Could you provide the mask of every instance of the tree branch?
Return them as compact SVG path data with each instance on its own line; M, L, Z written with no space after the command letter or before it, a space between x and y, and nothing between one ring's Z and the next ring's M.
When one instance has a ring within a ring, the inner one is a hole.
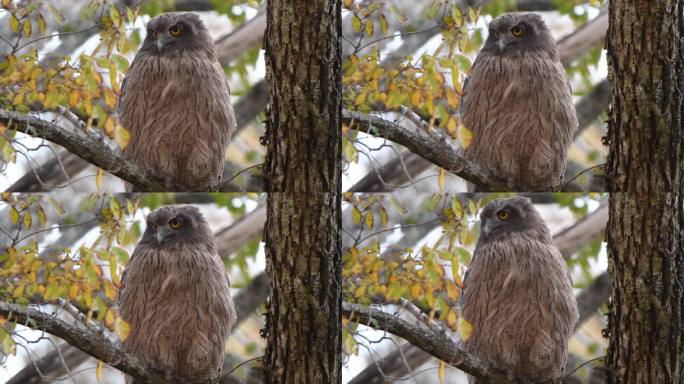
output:
M41 330L61 338L67 342L103 362L137 379L143 380L148 383L166 383L163 377L147 370L146 364L135 357L121 350L110 341L101 335L90 330L76 327L42 311L27 307L0 301L0 315L8 320L21 324L36 330Z
M416 128L410 129L381 118L347 110L342 110L342 121L351 125L353 129L369 133L377 137L385 138L403 146L434 164L473 183L482 189L489 191L504 191L513 189L506 182L495 178L477 164L466 159L459 154L454 146L447 140L450 140L436 131L428 132Z
M86 135L70 131L51 122L32 116L4 110L0 110L0 122L11 129L39 138L45 139L61 146L85 160L110 173L143 189L153 191L165 191L174 189L168 186L149 172L124 159L105 143Z
M342 315L352 321L380 330L388 332L403 338L412 344L443 361L468 373L478 378L482 384L510 384L505 375L500 373L471 354L463 350L452 340L412 324L398 317L380 310L346 302L342 302Z

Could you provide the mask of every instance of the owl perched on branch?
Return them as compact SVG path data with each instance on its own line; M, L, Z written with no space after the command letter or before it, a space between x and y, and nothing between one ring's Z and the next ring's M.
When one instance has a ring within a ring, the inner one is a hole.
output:
M167 13L152 19L147 26L147 34L124 79L118 110L120 123L130 132L130 141L123 151L124 158L142 167L149 169L162 178L176 191L204 191L217 189L223 172L226 147L236 129L236 122L229 95L229 86L216 56L214 43L202 21L194 13ZM127 184L127 190L134 190L133 186Z
M192 383L207 382L219 376L223 360L225 342L236 320L233 301L230 294L229 283L223 264L217 253L213 235L199 210L191 206L166 206L157 209L148 216L146 229L124 270L119 298L119 311L121 316L129 325L130 333L123 343L124 350L147 362L151 369L162 372L169 382Z
M578 318L577 304L572 289L572 283L564 260L553 242L547 226L529 200L521 197L494 200L486 205L481 214L481 233L464 281L465 286L462 298L462 316L472 324L473 334L464 344L464 348L507 374L510 380L523 383L544 382L561 378L566 363L568 343ZM477 382L471 378L471 384Z
M485 167L495 176L507 181L517 191L544 191L560 189L566 165L568 149L578 128L578 122L571 95L571 89L557 50L556 44L548 28L539 15L531 13L502 14L489 24L489 36L474 63L464 85L464 94L461 104L461 116L463 125L473 133L473 143L464 150L465 157ZM475 185L469 185L469 191L475 191Z

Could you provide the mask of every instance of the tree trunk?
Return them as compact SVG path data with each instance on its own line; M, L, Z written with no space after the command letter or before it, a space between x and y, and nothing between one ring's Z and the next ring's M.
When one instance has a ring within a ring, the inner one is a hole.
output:
M684 118L684 3L679 0L610 0L609 29L607 39L609 78L613 91L612 106L609 113L608 137L610 144L607 168L609 191L652 192L676 192L682 190L684 171L684 133L682 125Z
M647 1L610 0L610 25L607 38L609 78L613 91L613 98L609 121L608 189L613 192L610 197L610 217L607 232L609 270L613 283L608 319L607 333L610 339L606 360L610 383L684 383L684 221L684 132L682 128L684 115L684 2L675 0Z
M681 194L665 193L638 194L634 193L615 193L610 196L610 216L607 233L609 264L609 272L613 279L612 298L609 305L608 325L609 345L606 361L611 374L609 382L622 384L639 383L661 384L684 383L684 203Z
M267 153L265 163L266 191L291 192L332 192L340 189L341 133L341 0L268 0L267 27L264 44L266 52L266 78L270 86L270 102L266 127Z
M266 245L266 270L269 276L271 291L265 328L268 340L263 364L267 383L341 383L341 239L341 163L340 127L341 105L341 53L340 49L341 5L340 0L268 0L265 41L267 70L270 93L266 138L265 185L269 193L264 238Z

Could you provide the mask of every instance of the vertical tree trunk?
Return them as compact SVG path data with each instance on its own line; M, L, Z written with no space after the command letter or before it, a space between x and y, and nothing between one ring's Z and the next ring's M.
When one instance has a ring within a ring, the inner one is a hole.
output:
M267 151L265 166L265 184L269 193L264 237L266 244L266 269L269 276L271 292L268 308L266 329L268 340L264 361L267 383L335 383L341 381L341 334L340 317L341 295L341 249L340 234L341 162L340 127L341 105L341 52L340 48L341 4L340 0L269 0L267 11L268 24L265 38L267 77L270 87L270 103L266 133Z
M270 100L267 125L267 152L265 164L266 190L282 192L332 192L340 189L341 117L341 0L269 0L267 11L267 28L264 41L267 69L266 78L270 86Z
M613 283L608 319L609 348L606 359L611 383L684 383L684 202L684 131L682 126L684 118L684 2L676 0L610 0L610 24L607 40L610 82L614 91L609 123L608 189L613 192L610 197L610 216L607 233L609 270Z
M637 194L633 193L615 193L610 196L610 216L607 234L609 262L609 272L613 280L612 297L609 306L609 319L608 330L610 341L607 357L607 365L612 369L610 382L623 384L638 383L660 384L684 383L684 202L681 194L668 193Z
M655 192L676 192L682 189L684 173L684 133L682 124L684 119L684 3L679 0L610 0L609 29L607 39L609 78L613 91L609 122L608 191Z

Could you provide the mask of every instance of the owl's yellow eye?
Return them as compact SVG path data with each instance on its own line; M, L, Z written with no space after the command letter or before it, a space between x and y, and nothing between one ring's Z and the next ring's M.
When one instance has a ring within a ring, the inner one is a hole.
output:
M512 35L518 37L522 35L523 34L523 30L520 26L516 26L511 29L511 31Z
M180 27L176 25L169 28L169 32L172 36L176 37L180 35L181 33L182 32Z
M181 221L179 219L175 218L173 219L171 219L168 224L172 229L176 229L180 228L181 225Z
M505 221L509 219L510 215L508 211L502 210L497 213L497 216L500 220Z

